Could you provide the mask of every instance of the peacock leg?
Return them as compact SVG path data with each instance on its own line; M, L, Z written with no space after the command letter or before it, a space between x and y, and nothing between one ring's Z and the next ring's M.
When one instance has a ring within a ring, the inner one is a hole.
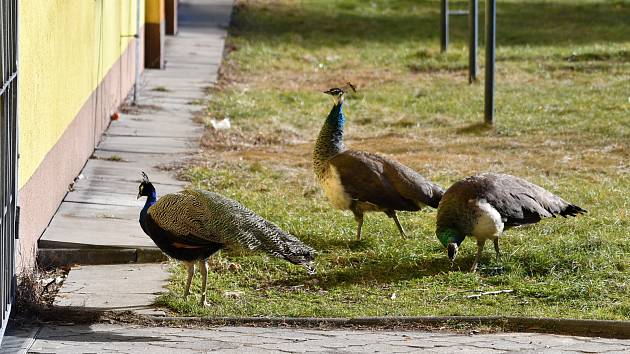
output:
M357 240L361 240L361 234L362 226L364 218L363 217L363 213L356 211L353 210L354 216L354 217L358 225L357 228Z
M473 263L470 271L473 272L475 272L477 268L478 263L481 257L482 252L485 244L485 239L478 239L477 242L477 253L475 259Z
M199 261L199 266L202 277L202 291L201 295L200 306L207 306L206 300L207 284L208 266L207 259L204 259Z
M184 262L185 266L186 266L188 275L184 294L184 297L187 297L190 293L190 288L193 276L194 276L194 262Z
M397 215L395 211L392 211L387 213L387 215L391 217L394 220L397 227L402 237L405 238L407 237L404 230L397 217Z
M498 237L494 239L494 246L496 254L496 259L498 263L500 259L499 241Z

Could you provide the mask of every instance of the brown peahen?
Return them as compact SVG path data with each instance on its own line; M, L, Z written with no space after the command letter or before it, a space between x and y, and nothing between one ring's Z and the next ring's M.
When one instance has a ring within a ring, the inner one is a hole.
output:
M493 240L497 259L500 255L498 239L505 229L518 226L537 223L543 218L561 216L576 216L587 211L575 205L569 203L541 187L517 177L505 174L491 173L485 173L469 177L454 183L445 193L438 207L436 235L445 248L452 263L455 259L458 249L466 236L474 236L477 241L477 253L470 272L475 272L486 240Z
M321 129L314 148L313 161L315 175L328 200L338 209L352 211L357 222L357 239L361 239L361 231L365 212L381 211L393 219L400 233L404 238L405 232L396 215L396 211L417 211L426 205L436 208L444 192L443 188L431 182L412 169L390 158L367 152L347 149L343 142L345 118L342 109L346 88L332 88L324 92L333 97L334 105ZM350 83L346 86L354 90Z
M178 193L168 194L157 200L157 192L143 171L143 180L139 186L138 198L145 195L147 199L141 212L139 221L143 230L165 254L183 262L187 265L188 275L184 297L188 295L194 271L195 262L198 262L202 276L202 288L201 305L205 304L207 286L208 258L216 252L229 245L238 245L251 249L261 249L269 254L306 267L310 275L315 273L313 263L316 254L315 250L237 202L216 193L200 190L185 190Z

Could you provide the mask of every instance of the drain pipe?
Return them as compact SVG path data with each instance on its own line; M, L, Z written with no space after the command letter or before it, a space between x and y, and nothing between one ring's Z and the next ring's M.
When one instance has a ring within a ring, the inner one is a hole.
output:
M136 0L137 7L136 8L136 33L134 37L136 41L135 52L135 57L136 61L135 66L135 76L133 96L133 100L134 106L137 102L137 97L139 85L140 77L140 52L141 46L140 48L141 43L140 36L140 20L141 4L142 0Z

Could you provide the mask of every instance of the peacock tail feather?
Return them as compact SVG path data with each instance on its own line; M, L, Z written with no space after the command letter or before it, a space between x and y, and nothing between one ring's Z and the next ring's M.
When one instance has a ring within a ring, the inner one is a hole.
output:
M285 259L295 264L305 265L313 261L315 254L315 250L306 245L295 237L283 231L275 225L259 216L241 204L235 201L212 192L191 189L178 193L165 195L147 211L160 227L174 234L183 236L189 243L193 239L209 241L227 245L236 244L249 249L260 249L271 255Z

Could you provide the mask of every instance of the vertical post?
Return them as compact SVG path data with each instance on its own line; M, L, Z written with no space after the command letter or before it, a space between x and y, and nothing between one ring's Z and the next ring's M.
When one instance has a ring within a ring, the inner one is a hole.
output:
M449 35L448 31L449 23L448 0L441 0L441 38L441 52L446 52L448 48Z
M468 14L469 26L469 82L471 84L477 80L477 59L478 37L478 0L469 0L469 10Z
M165 0L165 12L166 30L166 34L175 36L178 31L178 24L177 20L178 12L178 0Z
M492 125L494 122L494 102L495 80L495 54L496 38L495 34L496 20L496 0L486 0L485 22L486 40L485 79L485 94L484 117L486 124Z
M136 39L135 48L135 72L133 96L133 103L136 104L137 102L138 92L140 77L140 67L141 63L140 59L141 43L140 32L141 24L140 26L141 18L140 14L141 12L141 0L136 0L136 28L135 41Z
M145 47L144 54L145 68L164 69L165 23L165 0L146 0L145 4L144 43Z

